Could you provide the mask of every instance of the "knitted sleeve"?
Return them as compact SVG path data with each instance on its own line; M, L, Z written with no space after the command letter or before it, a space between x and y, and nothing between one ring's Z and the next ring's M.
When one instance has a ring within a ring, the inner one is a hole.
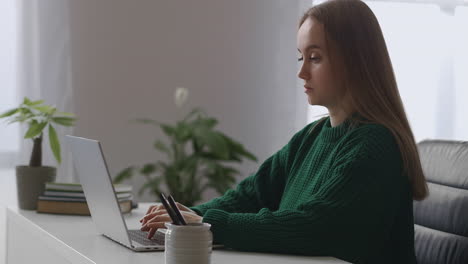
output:
M286 253L309 255L329 255L353 261L353 256L367 256L378 251L389 234L390 228L405 188L405 179L401 172L402 166L399 151L389 132L359 137L345 145L337 157L329 178L314 195L295 210L276 210L266 207L261 209L256 213L234 213L217 209L210 209L205 212L203 221L211 224L215 240L231 248L248 251ZM255 201L256 207L263 204Z
M223 196L214 199L206 203L190 208L200 215L204 215L209 209L216 209L232 213L236 212L238 213L257 212L262 208L268 208L271 210L276 210L281 198L290 165L294 158L294 155L297 151L304 136L315 123L310 124L294 135L287 145L270 157L261 165L256 173L251 175L239 183L236 189L228 190Z

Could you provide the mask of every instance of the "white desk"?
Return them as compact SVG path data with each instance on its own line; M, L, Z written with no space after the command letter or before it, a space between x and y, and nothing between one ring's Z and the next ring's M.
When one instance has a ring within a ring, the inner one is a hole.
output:
M7 228L6 259L8 264L25 263L111 263L115 264L142 263L164 263L164 252L150 252L136 253L98 234L90 217L84 216L75 216L39 214L34 211L28 211L4 206L0 209L5 211ZM331 257L310 257L286 255L241 252L229 250L221 250L215 249L212 255L212 263L232 264L237 263L247 264L252 263L258 264L265 263L271 264L278 263L298 264L303 263L311 264L318 263L348 263ZM138 209L125 216L128 227L134 229L140 226L139 220L144 214L149 204L140 204Z

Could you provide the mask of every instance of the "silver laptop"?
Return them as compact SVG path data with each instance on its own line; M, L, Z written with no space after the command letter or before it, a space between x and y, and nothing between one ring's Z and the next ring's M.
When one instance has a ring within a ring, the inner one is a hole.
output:
M165 249L163 243L157 243L161 240L147 238L147 233L139 230L128 230L126 223L121 213L120 208L108 170L101 146L99 141L76 137L67 135L66 140L69 145L73 156L73 161L88 204L92 219L95 224L98 231L108 238L134 251L161 251Z

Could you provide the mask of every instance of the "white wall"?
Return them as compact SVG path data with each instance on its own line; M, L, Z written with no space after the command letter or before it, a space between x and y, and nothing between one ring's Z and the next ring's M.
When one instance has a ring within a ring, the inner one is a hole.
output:
M286 143L297 129L306 123L306 97L297 96L296 77L296 27L301 1L279 0L232 1L228 0L168 1L141 0L137 1L115 0L71 1L71 30L73 83L75 100L75 111L79 119L75 131L76 135L102 140L112 176L128 165L142 164L162 157L152 147L154 139L163 137L158 128L130 123L131 119L145 117L171 122L177 119L179 115L173 102L174 87L181 86L189 88L191 93L189 107L200 106L219 119L219 129L241 142L259 158L259 163L246 162L240 168L242 172L239 180L254 172L263 161ZM136 190L143 182L143 177L133 179ZM144 196L140 200L151 200L151 196ZM297 114L304 106L304 114ZM216 194L210 193L205 200Z
M17 104L16 91L16 71L17 39L16 24L17 18L16 5L17 3L13 0L4 0L0 2L0 10L2 10L2 14L0 17L0 23L2 30L2 34L0 34L0 87L1 92L0 101L0 114L15 107ZM11 167L14 163L14 159L19 149L19 145L20 137L18 124L7 124L4 119L0 119L0 169Z

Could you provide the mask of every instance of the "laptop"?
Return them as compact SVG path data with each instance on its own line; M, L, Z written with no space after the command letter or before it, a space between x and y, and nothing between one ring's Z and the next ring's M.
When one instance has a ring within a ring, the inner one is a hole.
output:
M99 141L77 137L67 135L66 140L70 147L73 156L73 160L78 177L83 189L93 222L95 223L97 229L102 235L134 251L164 251L163 233L160 228L153 239L147 239L147 232L139 230L128 230L126 223L122 215L116 195L104 156L101 145Z

